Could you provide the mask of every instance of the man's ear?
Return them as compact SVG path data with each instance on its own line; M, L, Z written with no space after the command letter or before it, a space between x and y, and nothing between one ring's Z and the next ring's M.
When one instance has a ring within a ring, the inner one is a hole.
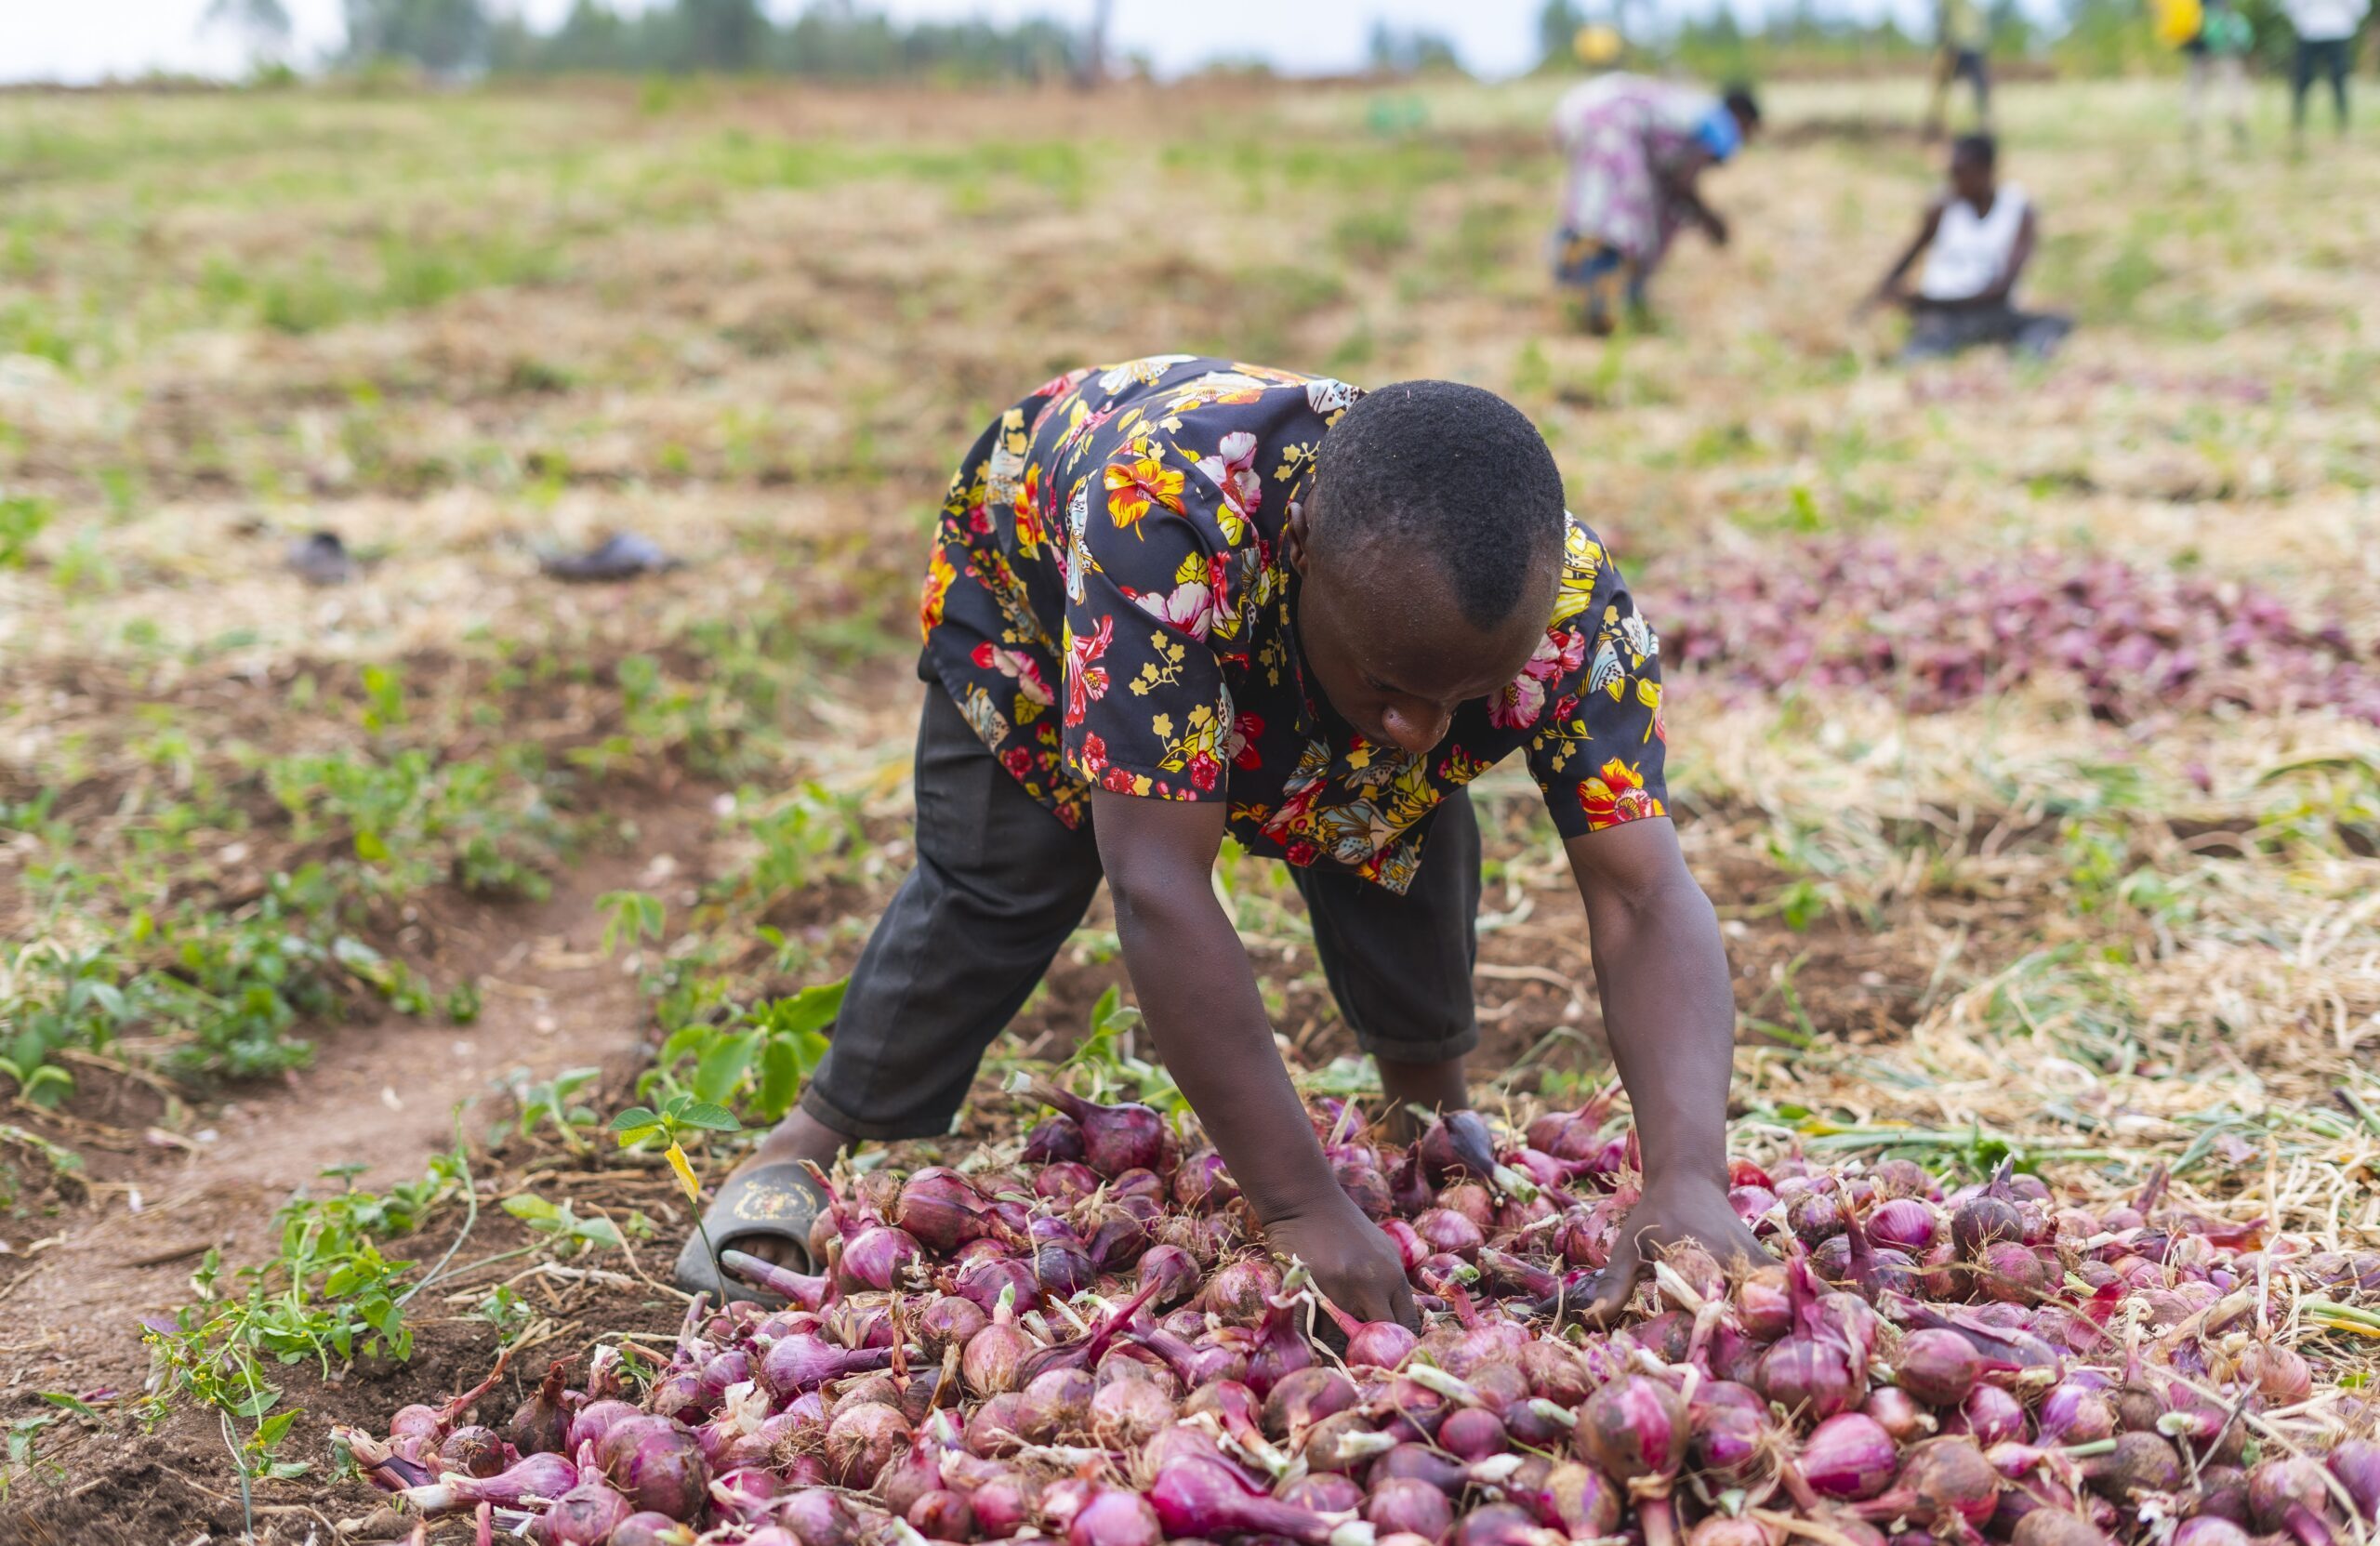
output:
M1284 531L1285 553L1291 569L1302 577L1310 559L1309 515L1311 494L1307 498L1294 503L1289 507Z

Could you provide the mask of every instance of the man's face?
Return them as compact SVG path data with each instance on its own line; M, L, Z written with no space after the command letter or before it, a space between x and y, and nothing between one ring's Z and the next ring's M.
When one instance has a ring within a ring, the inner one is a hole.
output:
M1960 199L1971 205L1981 205L1992 197L1995 183L1994 169L1990 163L1978 156L1960 155L1953 158L1950 170L1952 187Z
M1384 543L1341 551L1304 541L1302 522L1292 533L1291 556L1302 575L1296 623L1310 678L1334 710L1368 741L1420 755L1442 742L1458 706L1497 692L1518 676L1544 636L1554 593L1555 558L1551 551L1541 560L1526 593L1528 597L1506 621L1484 631L1463 619L1447 580L1433 560L1393 551Z

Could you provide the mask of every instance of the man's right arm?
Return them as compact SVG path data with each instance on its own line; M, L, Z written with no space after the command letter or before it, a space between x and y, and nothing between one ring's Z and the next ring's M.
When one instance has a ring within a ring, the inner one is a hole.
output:
M1301 1258L1331 1302L1359 1318L1419 1324L1408 1286L1394 1245L1339 1188L1278 1053L1246 950L1213 891L1210 873L1224 830L1224 803L1142 798L1094 787L1091 796L1093 827L1116 910L1119 941L1141 1010L1160 1054L1277 1252Z
M1876 306L1905 299L1902 282L1918 258L1933 242L1938 230L1942 208L1937 205L1928 210L1916 234L1870 296L1862 300L1858 310L1863 313Z

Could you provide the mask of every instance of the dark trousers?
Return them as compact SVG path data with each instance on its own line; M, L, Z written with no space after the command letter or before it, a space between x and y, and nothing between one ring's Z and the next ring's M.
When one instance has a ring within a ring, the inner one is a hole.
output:
M2347 123L2347 79L2353 38L2298 40L2293 59L2292 78L2293 125L2301 130L2305 126L2310 91L2318 74L2326 76L2331 89L2335 125L2343 132Z
M853 1137L882 1141L938 1135L950 1130L984 1054L1019 1010L1084 916L1103 876L1092 831L1068 829L998 765L938 683L927 686L915 756L916 864L876 928L853 972L825 1057L801 1095L801 1106L826 1126ZM1317 954L1343 1016L1363 1050L1398 1061L1438 1062L1468 1052L1478 1041L1472 983L1480 884L1478 826L1467 797L1458 795L1430 816L1423 862L1404 896L1327 864L1290 871L1310 912Z
M1984 345L2005 345L2014 353L2030 358L2045 358L2054 352L2071 330L2071 320L2058 314L2023 311L2005 305L1954 310L1918 310L1913 314L1910 335L1900 355L1904 363L1944 358Z

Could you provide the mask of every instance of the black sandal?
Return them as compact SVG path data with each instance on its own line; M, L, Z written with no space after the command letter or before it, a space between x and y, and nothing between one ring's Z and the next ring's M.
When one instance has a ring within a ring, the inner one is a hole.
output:
M648 539L635 533L618 533L582 554L545 554L539 559L541 571L551 578L576 583L619 581L649 574L657 574L681 567L681 562Z
M759 1165L738 1173L723 1184L703 1217L710 1242L723 1253L762 1237L790 1243L796 1254L787 1270L807 1274L816 1271L808 1240L810 1229L828 1200L803 1163L787 1160ZM721 1294L723 1286L727 1301L775 1302L778 1297L752 1288L708 1259L702 1232L690 1233L672 1274L677 1287L684 1291Z

